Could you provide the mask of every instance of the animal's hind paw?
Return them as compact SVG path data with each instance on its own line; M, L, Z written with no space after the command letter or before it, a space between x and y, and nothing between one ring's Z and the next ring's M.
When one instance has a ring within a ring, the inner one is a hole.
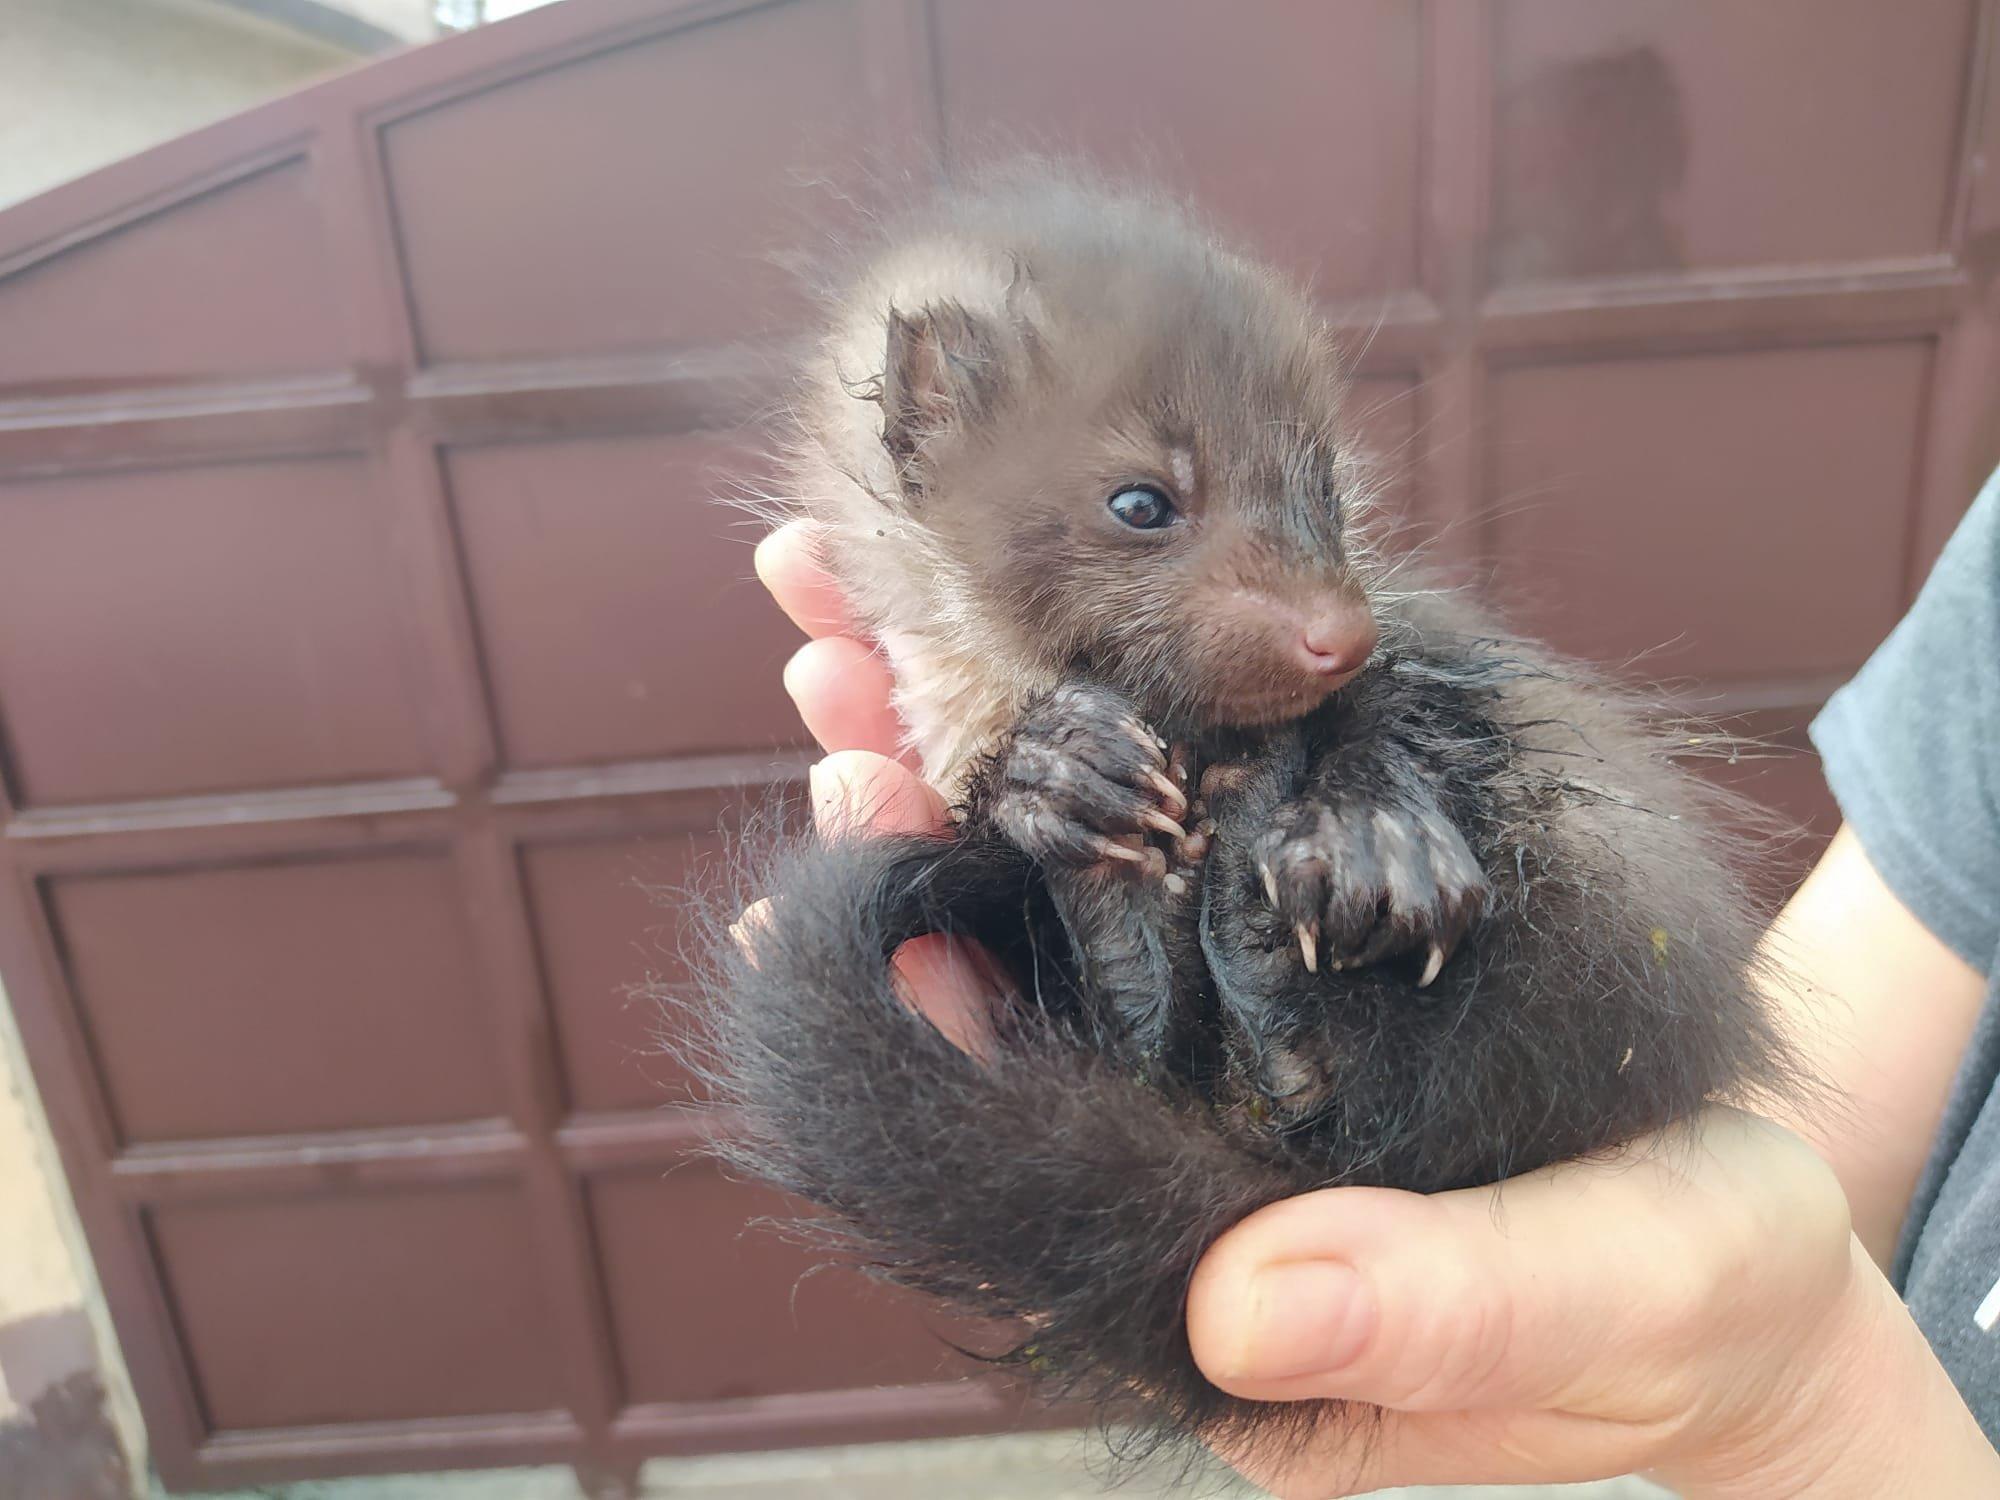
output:
M1428 986L1490 900L1490 886L1461 833L1438 811L1355 801L1298 800L1279 807L1271 827L1251 843L1251 856L1267 902L1294 936L1305 968L1353 969L1417 950L1425 955L1417 986Z
M1191 836L1183 824L1190 805L1182 781L1169 774L1167 746L1118 694L1092 686L1073 683L1054 690L1025 713L997 764L991 817L1010 840L1038 859L1081 867L1111 862L1164 876L1169 868L1166 853L1147 838L1158 834L1184 847Z

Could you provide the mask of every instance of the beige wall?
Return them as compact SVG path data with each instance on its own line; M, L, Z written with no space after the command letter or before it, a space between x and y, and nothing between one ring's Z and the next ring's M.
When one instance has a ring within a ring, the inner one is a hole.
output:
M17 1051L11 1046L0 1046L0 1222L5 1224L4 1239L0 1239L0 1326L83 1306L86 1296L68 1232L69 1204L41 1125L40 1111ZM9 1389L4 1365L0 1365L0 1423L5 1421L38 1393ZM11 1032L11 1016L0 1022Z
M354 61L350 54L205 0L0 0L0 206L12 203L258 102Z

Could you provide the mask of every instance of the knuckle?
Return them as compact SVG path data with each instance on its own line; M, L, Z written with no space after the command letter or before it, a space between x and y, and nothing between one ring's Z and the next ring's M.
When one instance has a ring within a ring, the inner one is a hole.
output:
M1410 1410L1436 1410L1460 1407L1491 1383L1509 1356L1515 1323L1513 1303L1498 1278L1457 1270L1442 1276L1412 1313L1402 1349L1393 1367L1387 1404Z

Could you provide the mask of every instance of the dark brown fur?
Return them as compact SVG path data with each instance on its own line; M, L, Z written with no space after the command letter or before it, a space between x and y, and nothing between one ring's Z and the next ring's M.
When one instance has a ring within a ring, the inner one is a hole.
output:
M753 882L772 902L747 951L718 940L705 997L711 1076L743 1121L731 1158L826 1211L817 1231L883 1275L1025 1328L1009 1358L1047 1387L1168 1434L1294 1436L1339 1413L1225 1398L1192 1365L1180 1308L1192 1265L1226 1227L1275 1198L1334 1183L1460 1188L1598 1151L1685 1117L1714 1096L1784 1085L1785 1055L1757 998L1754 913L1708 795L1672 762L1675 739L1589 675L1495 629L1449 597L1401 585L1365 548L1367 472L1348 435L1340 367L1307 301L1170 206L1035 169L1002 174L893 225L847 281L801 399L795 503L826 530L827 559L898 665L914 744L960 807L957 831L934 838L808 840L775 849ZM978 1056L959 1050L895 992L886 961L903 940L929 931L977 939L1009 975ZM1359 674L1313 666L1298 640L1315 619L1381 638ZM1181 519L1138 533L1106 513L1106 496L1137 482L1170 490Z

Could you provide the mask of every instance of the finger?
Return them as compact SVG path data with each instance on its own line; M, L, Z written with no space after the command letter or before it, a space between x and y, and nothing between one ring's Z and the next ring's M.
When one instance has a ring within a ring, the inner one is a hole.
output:
M985 1056L993 1038L991 1019L994 1003L1011 988L995 962L977 943L936 933L919 937L900 945L892 960L892 972L902 999L927 1017L953 1045L976 1056ZM759 900L749 905L729 928L729 935L754 967L756 938L768 927L771 910L769 900ZM912 776L889 762L881 763L933 799L941 812L943 802ZM918 798L909 797L905 805L912 822L930 813L917 807Z
M757 545L753 559L757 575L790 619L813 638L858 633L843 595L819 559L816 528L797 520L768 533Z
M746 957L754 960L753 940L768 924L771 903L766 898L751 902L728 928L729 935Z
M1698 1142L1678 1132L1605 1162L1543 1170L1491 1188L1425 1196L1377 1189L1333 1189L1272 1205L1223 1236L1199 1265L1190 1288L1187 1323L1195 1359L1215 1384L1249 1399L1345 1398L1412 1412L1546 1407L1640 1421L1676 1416L1691 1358L1689 1333L1706 1331L1709 1346L1742 1334L1716 1325L1718 1310L1767 1283L1772 1299L1800 1297L1800 1279L1844 1277L1847 1248L1838 1193L1803 1143L1766 1123L1719 1109L1704 1117Z
M935 933L913 939L899 947L891 965L903 999L924 1014L954 1046L977 1057L986 1056L992 1040L992 1009L1006 986L993 961L976 943Z
M816 825L826 834L850 831L928 833L950 826L945 799L904 766L873 752L855 750L831 754L810 768L809 781ZM983 1055L992 1039L990 1017L996 997L1005 987L996 965L978 944L943 935L926 935L902 944L893 958L893 971L905 1000L928 1017L953 1044L975 1055Z
M1190 1342L1197 1362L1216 1385L1258 1401L1339 1397L1403 1411L1456 1411L1474 1407L1555 1405L1553 1385L1567 1383L1593 1337L1614 1345L1634 1290L1625 1278L1644 1248L1622 1243L1619 1226L1584 1234L1574 1215L1526 1179L1509 1185L1503 1218L1488 1189L1465 1193L1465 1210L1447 1194L1430 1197L1381 1189L1334 1189L1273 1205L1223 1237L1195 1271L1188 1308ZM1543 1226L1549 1219L1571 1228L1568 1246ZM1594 1264L1572 1264L1583 1244L1590 1244ZM1538 1278L1562 1288L1565 1297L1552 1300ZM1529 1256L1544 1251L1553 1256L1534 1266ZM1608 1276L1616 1283L1608 1296L1598 1285Z
M886 663L862 642L851 637L837 636L808 642L786 663L784 683L809 731L827 751L861 749L896 758L902 749L903 728L891 704L893 678Z
M808 776L815 823L822 833L835 834L853 831L924 833L950 826L945 799L902 764L871 750L849 750L832 753L811 767Z

